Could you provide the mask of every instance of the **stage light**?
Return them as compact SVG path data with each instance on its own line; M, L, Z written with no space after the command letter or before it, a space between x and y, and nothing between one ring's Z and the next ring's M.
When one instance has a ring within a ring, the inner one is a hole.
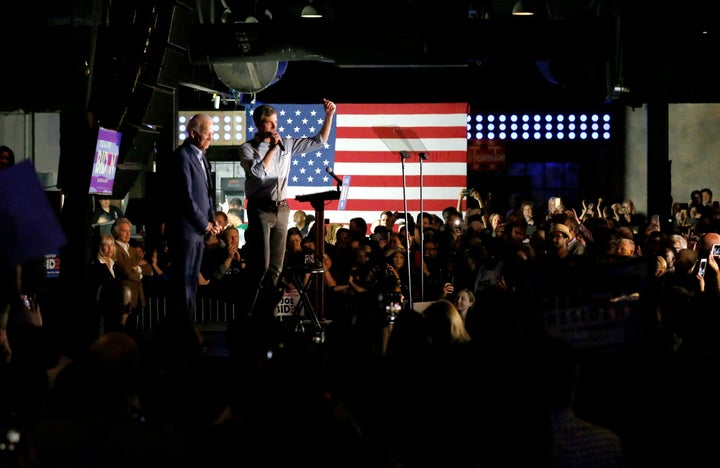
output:
M527 0L519 0L514 4L512 11L512 16L533 16L536 12L532 9Z
M301 18L322 18L323 16L315 7L312 0L309 0L308 4L303 9L301 13Z

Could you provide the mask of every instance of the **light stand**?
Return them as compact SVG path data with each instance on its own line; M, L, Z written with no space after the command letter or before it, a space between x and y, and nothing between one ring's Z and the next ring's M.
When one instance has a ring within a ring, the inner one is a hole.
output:
M409 214L408 209L406 190L406 185L405 160L410 157L410 153L407 151L400 151L402 174L403 186L403 199L405 216L406 244L407 267L408 277L408 302L409 308L411 311L413 306L412 295L412 277L411 273L412 265L411 259L410 230L408 219Z
M428 159L427 153L421 152L418 153L419 159L419 191L420 213L420 238L421 260L420 285L421 289L420 297L423 302L425 301L424 292L424 274L422 268L422 263L424 260L424 226L423 228L424 220L423 193L423 161Z

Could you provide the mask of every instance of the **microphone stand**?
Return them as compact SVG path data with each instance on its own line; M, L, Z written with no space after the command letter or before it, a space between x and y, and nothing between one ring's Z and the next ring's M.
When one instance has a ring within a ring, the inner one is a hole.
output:
M405 158L406 159L410 158L410 153L406 151L400 151L402 174L403 186L403 199L405 215L406 239L406 244L407 248L406 251L407 261L408 283L408 302L409 308L411 311L413 307L412 294L412 277L411 272L412 268L411 255L410 234L409 230L408 215L409 217L406 190Z
M424 230L423 226L424 222L423 195L423 161L427 159L427 153L422 152L418 154L419 156L419 190L420 212L420 237L421 243L420 247L421 251L421 271L420 273L421 301L425 301L424 292L424 273L422 269L422 264L424 260Z

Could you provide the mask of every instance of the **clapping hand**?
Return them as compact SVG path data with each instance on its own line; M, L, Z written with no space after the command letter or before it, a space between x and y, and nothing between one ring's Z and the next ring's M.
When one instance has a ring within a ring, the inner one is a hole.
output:
M205 231L213 235L217 235L221 233L223 229L216 221L214 222L208 222L208 226Z
M240 261L241 259L239 251L237 245L229 245L228 248L228 258L230 261L235 260Z

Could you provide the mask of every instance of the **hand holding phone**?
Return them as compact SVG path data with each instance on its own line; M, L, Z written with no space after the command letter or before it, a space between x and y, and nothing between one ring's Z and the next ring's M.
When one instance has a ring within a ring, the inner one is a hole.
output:
M700 260L698 271L698 274L702 277L704 278L705 273L707 265L708 259L704 258Z
M719 257L720 255L720 244L714 244L712 247L711 254L712 256Z

